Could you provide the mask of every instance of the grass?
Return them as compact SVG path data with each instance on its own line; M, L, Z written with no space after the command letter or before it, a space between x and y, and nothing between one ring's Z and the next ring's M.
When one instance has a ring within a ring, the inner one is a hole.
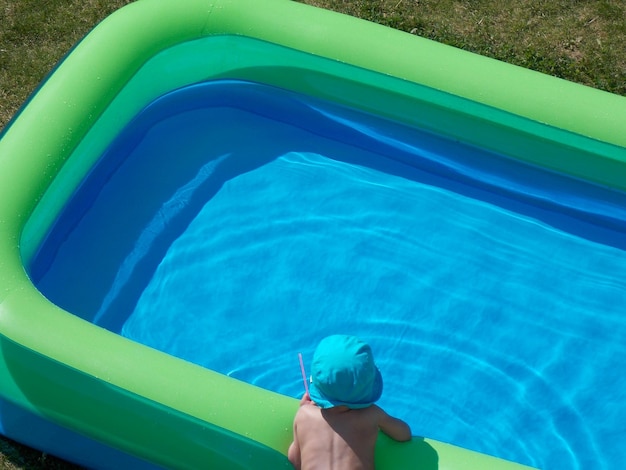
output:
M619 0L483 0L302 0L309 4L359 17L487 56L621 95L626 94L626 2ZM102 19L131 0L0 0L0 131L45 76L76 42ZM38 451L27 448L9 440L0 438L0 469L33 469L37 468L70 469L75 467ZM400 51L388 51L402 60L412 60Z
M72 47L79 40L102 19L120 7L130 2L130 0L0 0L0 131L36 87Z
M0 438L0 470L31 470L39 469L62 470L76 470L81 468L37 450L32 449L5 438Z

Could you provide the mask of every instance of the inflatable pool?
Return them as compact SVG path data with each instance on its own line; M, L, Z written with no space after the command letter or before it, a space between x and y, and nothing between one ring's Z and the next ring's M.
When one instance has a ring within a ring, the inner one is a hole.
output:
M31 261L68 200L117 136L151 103L174 90L211 81L234 80L271 86L367 113L515 159L612 188L626 191L626 99L522 69L349 17L287 1L221 0L141 0L119 10L93 30L63 61L5 129L0 141L0 429L4 435L89 467L248 468L289 468L286 454L291 438L291 423L299 401L233 379L134 342L73 315L48 301L33 285L27 273ZM410 444L397 444L381 436L377 450L377 468L513 469L527 467L425 438L414 438Z

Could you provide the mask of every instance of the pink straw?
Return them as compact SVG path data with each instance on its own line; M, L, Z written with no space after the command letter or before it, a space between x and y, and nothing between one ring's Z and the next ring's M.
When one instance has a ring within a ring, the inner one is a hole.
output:
M299 360L305 391L308 396L309 392L309 391L307 379L304 365L303 360L302 354L298 353Z

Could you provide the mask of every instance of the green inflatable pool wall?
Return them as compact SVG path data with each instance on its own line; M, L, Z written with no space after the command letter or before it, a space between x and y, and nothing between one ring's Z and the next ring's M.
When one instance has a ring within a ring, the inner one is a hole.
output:
M254 387L138 344L93 325L49 303L30 282L25 269L65 202L114 137L147 104L172 89L210 79L244 79L268 84L337 102L597 183L626 190L626 99L506 64L346 16L283 0L140 0L111 15L78 44L7 127L0 140L0 397L17 407L123 451L171 468L290 468L285 456L291 437L291 423L298 404L297 400ZM472 469L506 470L526 467L428 439L414 438L410 444L398 444L382 436L377 447L377 468Z

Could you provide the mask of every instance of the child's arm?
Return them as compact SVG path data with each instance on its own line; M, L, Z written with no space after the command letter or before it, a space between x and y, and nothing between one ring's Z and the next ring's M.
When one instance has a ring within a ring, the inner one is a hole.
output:
M301 467L301 455L299 442L297 432L298 415L297 413L293 423L293 441L289 447L288 452L288 459L292 464L296 470L299 470ZM300 402L300 407L305 405L312 404L309 394L306 391Z
M294 430L294 440L289 447L288 452L288 459L295 469L298 470L301 468L301 456L299 444L296 434Z
M396 441L409 441L411 438L411 431L409 425L400 419L392 417L383 410L379 408L380 410L379 427L383 432Z

